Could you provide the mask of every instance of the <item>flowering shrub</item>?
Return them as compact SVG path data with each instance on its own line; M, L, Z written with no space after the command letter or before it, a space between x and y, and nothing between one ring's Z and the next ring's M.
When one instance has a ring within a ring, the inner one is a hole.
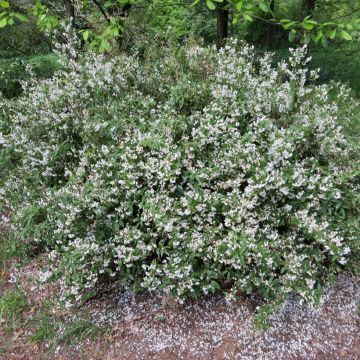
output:
M53 273L62 279L64 293L78 299L97 288L103 279L120 278L138 288L163 291L180 299L223 290L229 294L258 292L267 299L278 299L290 292L297 292L307 299L314 299L322 281L344 268L358 249L359 174L353 164L354 153L342 130L351 115L351 100L343 86L313 85L318 73L306 71L305 48L294 50L288 63L283 62L273 68L270 54L257 60L253 48L245 44L232 43L218 53L213 49L190 44L179 49L165 48L154 58L125 55L112 58L87 54L67 61L51 80L43 80L28 86L23 97L5 106L1 126L1 200L13 213L13 236L39 249L47 249L53 262Z

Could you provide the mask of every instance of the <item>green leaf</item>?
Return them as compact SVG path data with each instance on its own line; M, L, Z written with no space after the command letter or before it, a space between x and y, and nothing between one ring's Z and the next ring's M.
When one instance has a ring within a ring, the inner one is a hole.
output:
M212 0L206 0L206 3L209 9L211 10L215 10L216 8L216 7Z
M318 22L311 19L309 19L303 22L310 24L317 25L318 25Z
M197 5L200 1L201 0L195 0L190 6L192 7Z
M2 28L6 26L7 24L7 20L8 19L4 18L0 20L0 28Z
M245 9L248 10L253 10L254 8L254 4L251 2L247 2L249 3L245 3Z
M241 15L245 18L243 19L246 19L248 21L252 22L253 20L251 16L247 13L245 13Z
M304 22L301 24L304 29L307 30L312 30L314 27L314 25L306 22Z
M25 15L18 13L14 13L14 16L21 21L26 22L28 22L29 21L27 17Z
M297 24L296 21L291 21L289 22L284 25L283 26L284 29L288 29L296 25Z
M345 30L341 30L340 33L341 38L343 38L345 40L350 41L352 40L352 36L346 31Z
M334 39L336 35L337 30L335 29L331 30L329 30L326 34L329 39Z
M315 42L316 42L320 41L323 36L323 32L321 30L317 32L315 36Z
M259 6L262 11L266 13L270 11L269 10L268 6L264 3L259 3Z
M82 36L83 34L83 38L86 42L88 40L90 33L90 31L88 30L84 30Z
M243 6L243 0L239 0L241 1L237 1L235 6L237 11L238 11L240 12Z
M0 7L5 8L9 8L9 2L7 1L0 1Z
M238 12L240 12L243 6L243 2L244 4L243 0L239 0L241 1L237 1L235 7Z

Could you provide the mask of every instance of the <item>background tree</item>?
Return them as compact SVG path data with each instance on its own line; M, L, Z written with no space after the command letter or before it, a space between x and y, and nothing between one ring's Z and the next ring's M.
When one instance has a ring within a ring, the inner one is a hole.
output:
M294 46L302 42L311 42L324 45L322 49L312 46L313 65L322 66L321 80L326 81L331 78L349 82L355 90L360 89L360 77L358 69L359 48L357 40L347 45L346 42L357 38L359 31L360 0L318 0L305 4L305 0L228 0L224 1L200 0L129 0L28 0L21 3L1 0L0 5L0 56L45 55L52 51L54 41L65 41L53 35L53 30L57 28L61 21L72 18L72 23L83 42L84 48L102 52L128 51L133 47L146 51L147 45L160 37L164 42L175 41L180 42L189 37L202 37L207 44L216 43L219 49L229 35L245 39L256 46L261 51L268 49L276 50L277 57L285 56L290 40ZM50 69L48 73L57 67L41 65L37 68ZM304 5L310 10L304 14ZM352 66L341 67L344 62ZM49 57L46 61L53 61L54 57ZM9 94L15 93L10 89Z
M276 25L269 22L268 24L267 22L267 27L266 42L266 46L267 48L271 48L273 43L273 38L274 28ZM270 13L274 15L275 18L275 0L271 0L270 3Z
M222 2L217 3L216 9L217 21L217 48L220 49L224 44L225 39L228 37L228 29L229 15L228 2L225 0Z

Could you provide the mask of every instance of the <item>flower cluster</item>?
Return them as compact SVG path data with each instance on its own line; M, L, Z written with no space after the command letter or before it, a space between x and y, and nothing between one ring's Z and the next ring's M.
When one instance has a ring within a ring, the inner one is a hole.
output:
M109 59L99 55L72 56L52 79L40 81L26 89L24 96L8 107L1 123L0 144L3 188L0 198L13 213L13 235L49 252L54 274L61 278L65 294L79 299L105 279L122 278L127 284L151 290L161 290L180 299L209 293L222 289L231 294L256 291L270 299L294 291L309 299L317 292L322 281L344 267L356 248L359 195L359 180L350 161L351 147L346 140L342 127L350 115L349 96L345 86L315 85L317 73L306 70L306 48L292 50L290 60L273 66L271 55L258 58L250 45L232 42L218 53L213 49L190 44L177 51L171 48L162 49L155 60L128 54Z

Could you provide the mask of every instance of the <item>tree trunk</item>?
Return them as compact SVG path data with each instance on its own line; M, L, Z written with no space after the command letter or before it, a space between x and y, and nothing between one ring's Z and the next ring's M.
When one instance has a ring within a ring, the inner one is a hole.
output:
M228 36L228 24L229 12L227 6L227 0L225 0L221 3L217 3L217 12L216 10L217 16L217 49L219 50L224 45L225 41L225 40Z
M311 15L315 9L316 5L316 0L304 0L303 4L303 8L305 16Z
M70 20L71 18L71 24L74 29L75 27L75 10L73 2L73 0L66 0L65 3L67 15Z
M272 48L273 44L274 26L274 25L269 23L267 28L266 45L267 48ZM274 13L275 9L275 0L271 0L270 4L270 8L273 13Z

